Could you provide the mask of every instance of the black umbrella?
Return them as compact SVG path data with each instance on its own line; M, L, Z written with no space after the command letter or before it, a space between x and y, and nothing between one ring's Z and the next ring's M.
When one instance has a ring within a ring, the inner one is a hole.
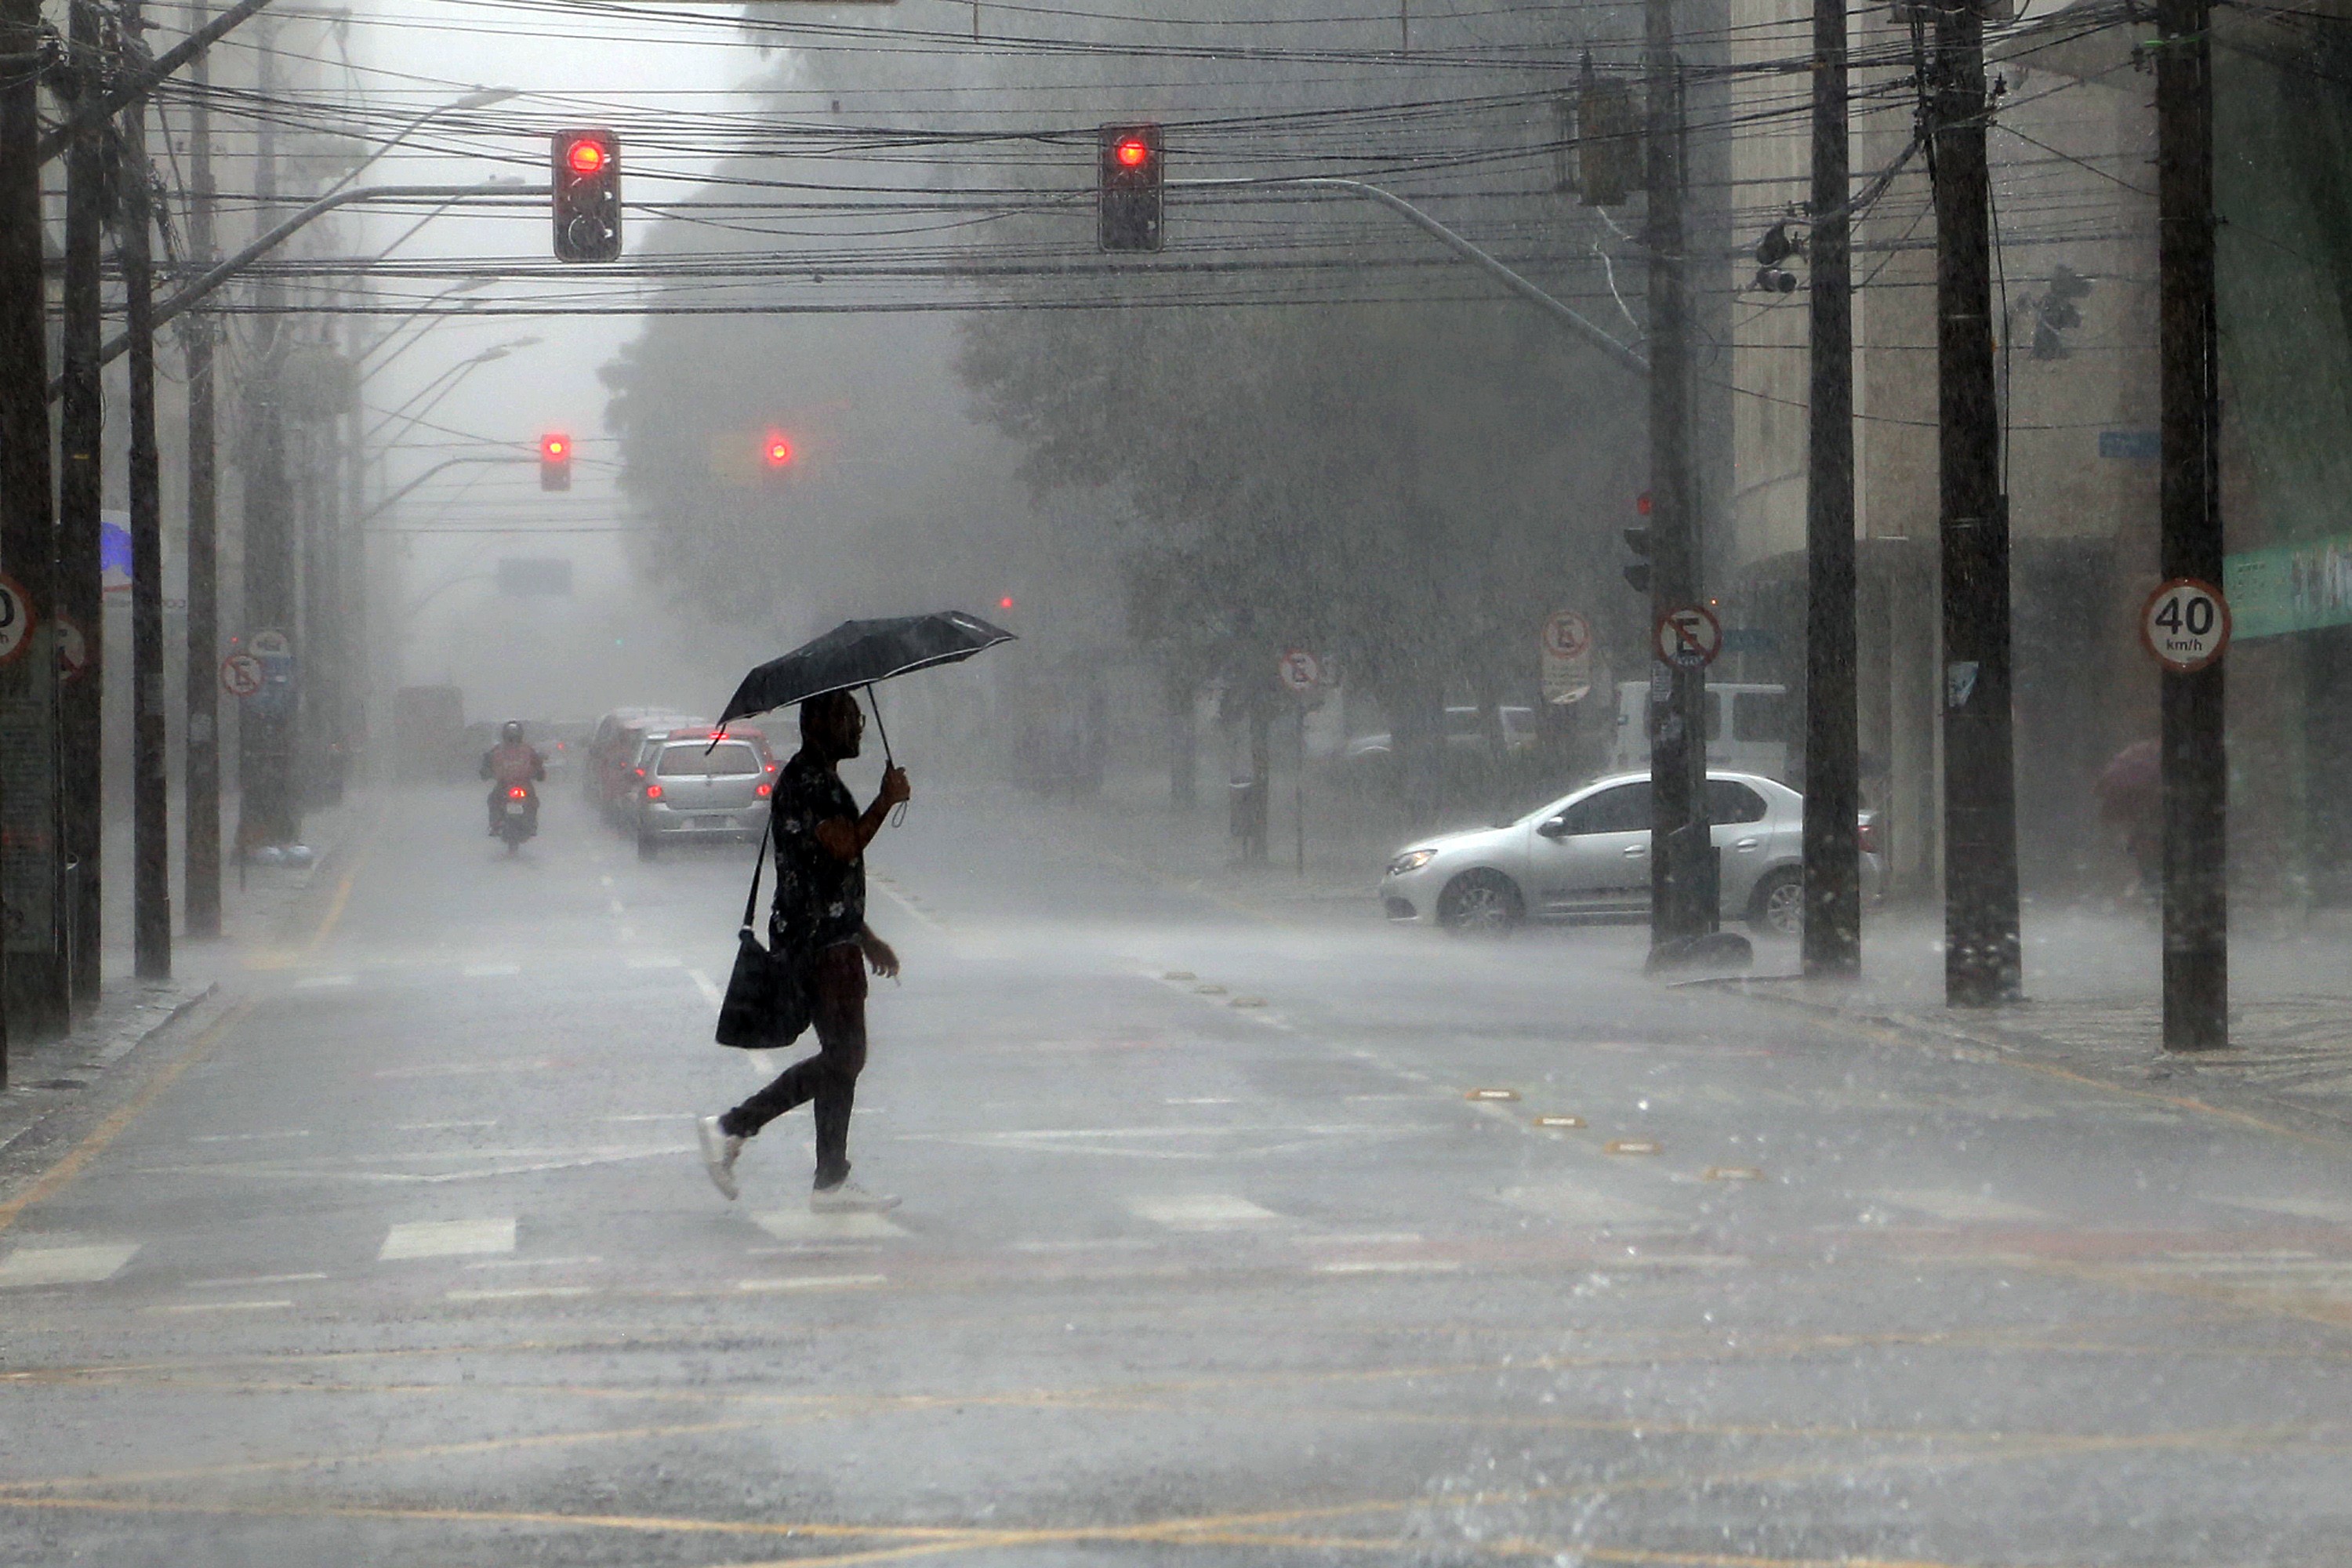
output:
M798 648L754 668L745 678L719 717L720 729L733 721L831 692L863 687L927 667L959 661L1013 637L1013 634L958 610L886 619L847 621Z

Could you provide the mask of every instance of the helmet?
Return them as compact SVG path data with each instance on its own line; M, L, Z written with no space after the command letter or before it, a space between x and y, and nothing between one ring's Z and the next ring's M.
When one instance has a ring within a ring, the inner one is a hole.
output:
M502 740L508 742L520 742L524 736L524 728L520 721L509 721L504 725L502 731Z

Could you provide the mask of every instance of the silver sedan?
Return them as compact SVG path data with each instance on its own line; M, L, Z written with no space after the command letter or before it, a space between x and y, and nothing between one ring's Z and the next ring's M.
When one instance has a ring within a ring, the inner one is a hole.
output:
M1380 887L1384 909L1393 921L1432 923L1462 931L1505 930L1524 921L1624 921L1647 917L1651 907L1652 784L1647 773L1603 777L1507 825L1449 833L1419 840L1392 857ZM1725 919L1745 919L1761 933L1793 936L1801 927L1801 795L1783 784L1756 773L1709 772L1706 802L1713 842L1719 851L1721 909ZM1874 854L1864 852L1863 872L1865 892L1875 891L1882 872Z

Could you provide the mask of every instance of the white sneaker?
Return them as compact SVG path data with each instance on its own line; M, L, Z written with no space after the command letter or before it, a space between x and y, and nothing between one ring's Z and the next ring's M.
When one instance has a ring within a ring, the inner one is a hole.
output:
M813 1190L809 1206L814 1213L881 1213L896 1208L902 1202L898 1196L873 1193L850 1181L845 1181L832 1188Z
M735 1163L746 1142L745 1138L723 1133L718 1116L706 1116L698 1120L697 1129L706 1169L714 1186L729 1200L739 1197L739 1188L734 1171Z

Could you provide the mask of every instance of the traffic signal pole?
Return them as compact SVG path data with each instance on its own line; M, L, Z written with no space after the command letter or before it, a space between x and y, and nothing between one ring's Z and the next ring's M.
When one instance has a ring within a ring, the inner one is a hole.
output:
M1672 0L1645 0L1644 64L1648 94L1646 134L1648 289L1651 592L1653 627L1699 599L1702 574L1690 446L1691 394L1684 196L1684 85L1675 41ZM1719 925L1717 865L1706 805L1705 670L1696 659L1657 659L1654 650L1647 721L1650 729L1653 818L1652 852L1652 963L1672 961Z
M186 655L184 673L184 813L183 892L186 934L193 939L217 936L221 931L219 704L215 663L219 656L217 612L217 454L215 317L197 312L184 319L182 331L186 377ZM188 241L191 260L199 268L212 262L215 247L215 189L209 137L208 56L199 53L192 62L189 106ZM206 0L190 0L187 20L192 36L202 32Z
M34 65L43 57L43 19L38 0L0 0L0 567L14 572L28 560L45 563L54 534L50 423L47 411L47 355L39 157L39 76ZM0 1005L0 1088L7 1085L10 1038L22 1034L13 1005ZM7 941L0 940L0 997L12 1002L17 993ZM25 803L11 797L17 785L0 782L0 820L16 821ZM36 744L38 739L12 727L0 738L14 748ZM1 867L0 881L13 882Z
M282 304L282 289L266 275L257 288L252 367L244 385L247 447L244 471L243 623L247 642L265 630L291 635L294 607L291 573L295 522L287 451L289 423L281 399L287 336L278 308ZM299 805L292 777L294 720L285 688L266 687L240 715L238 853L241 858L254 847L292 842L299 835ZM253 185L262 218L273 214L278 197L275 123L267 112L257 117ZM257 53L257 99L266 105L277 90L274 30L264 26Z
M2006 496L2001 493L1990 289L1990 184L1986 142L1990 104L1986 89L1981 0L1937 0L1931 71L1931 165L1937 230L1937 292L1945 776L1946 991L1949 1006L1986 1006L2016 1000L2021 991L2011 712L2010 553Z
M1848 977L1859 974L1861 926L1856 652L1850 163L1846 0L1813 0L1811 219L1810 247L1810 397L1807 516L1806 742L1804 776L1802 971L1809 976Z
M58 584L61 611L81 628L87 652L81 675L59 690L59 741L68 929L70 932L70 984L76 1000L95 1004L100 989L102 805L101 720L105 661L101 552L103 440L101 262L108 212L110 148L105 137L92 133L76 139L67 147L59 350ZM68 60L77 104L102 95L108 79L106 27L98 0L70 0L68 31Z
M2160 0L2157 67L2159 241L2160 556L2163 579L2194 578L2217 586L2222 582L2224 533L2218 492L2218 378L2212 186L2210 0ZM2164 670L2161 680L2161 784L2164 826L2163 1044L2172 1050L2218 1049L2229 1046L2227 934L2227 785L2223 661L2191 671Z

